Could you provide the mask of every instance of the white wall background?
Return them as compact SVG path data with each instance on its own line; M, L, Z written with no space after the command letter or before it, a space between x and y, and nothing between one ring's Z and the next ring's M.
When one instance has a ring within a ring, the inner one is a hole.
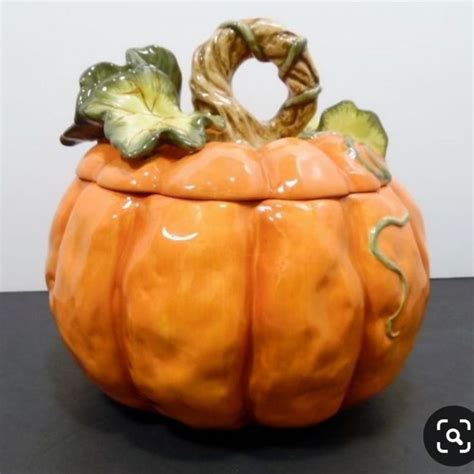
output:
M59 145L58 136L71 123L80 73L91 64L104 60L122 63L126 48L156 43L172 49L179 60L185 80L189 80L191 55L195 47L207 38L222 21L253 16L270 16L308 38L310 49L321 75L323 91L320 101L320 110L344 98L351 98L361 107L377 111L391 138L388 155L391 170L409 189L424 212L432 258L433 277L456 277L473 275L472 242L472 6L468 3L307 3L299 5L295 3L143 3L131 3L29 4L6 4L3 11L2 90L2 232L1 265L3 280L0 290L44 290L43 272L49 226L59 200L72 178L77 163L89 145L67 148ZM271 67L254 61L245 64L236 78L236 94L257 116L269 118L277 109L287 93ZM184 108L191 109L190 94L185 86L183 98ZM263 74L257 81L242 71Z

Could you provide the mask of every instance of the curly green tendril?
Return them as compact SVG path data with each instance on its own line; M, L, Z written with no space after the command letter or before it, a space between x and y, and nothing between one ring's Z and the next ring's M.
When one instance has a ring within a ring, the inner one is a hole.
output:
M389 317L386 323L386 333L390 338L394 338L399 335L399 331L395 331L393 326L395 321L402 312L405 306L409 291L409 284L405 272L400 268L398 264L385 255L380 248L378 240L380 233L387 227L393 225L399 227L406 225L410 218L409 212L404 217L400 218L389 216L384 217L369 231L369 247L371 252L384 266L398 275L401 283L402 294L400 303L394 314Z

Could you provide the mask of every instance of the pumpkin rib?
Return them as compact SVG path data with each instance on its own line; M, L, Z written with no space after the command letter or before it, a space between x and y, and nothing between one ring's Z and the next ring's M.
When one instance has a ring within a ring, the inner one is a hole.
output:
M353 246L353 250L351 253L354 265L357 269L357 273L361 279L364 302L364 316L363 314L364 322L363 321L364 329L361 335L361 339L360 350L357 356L349 385L343 401L341 405L341 409L352 406L347 401L353 385L358 376L358 370L362 361L365 343L364 343L367 324L368 324L367 319L368 315L371 310L368 287L366 283L362 279L360 269L361 263L357 261L358 253L357 246L355 242L353 229L354 225L351 221L352 213L345 204L344 209L348 224L348 228L350 229L349 233L351 237L351 245ZM367 235L369 235L370 226L368 226Z
M244 347L249 330L248 301L248 263L244 262L251 249L248 238L250 207L237 203L198 202L154 195L147 197L148 205L137 209L139 233L135 233L135 244L124 275L124 287L130 310L127 314L125 341L135 384L152 402L156 411L194 426L210 424L229 427L242 423Z
M129 336L129 330L127 322L130 317L124 285L125 277L129 263L139 239L140 231L139 220L139 214L134 209L133 223L128 234L125 247L127 251L123 251L120 259L122 264L118 265L117 280L120 281L119 291L122 309L119 319L121 328L118 334L116 330L116 335L127 370L127 372L133 386L139 394L147 402L149 411L166 416L160 409L157 401L151 398L140 386L135 379L133 366L131 360L131 355L128 349L126 342ZM148 194L134 193L126 193L118 191L127 196L140 201L138 207L141 212L146 212L149 205L149 199L152 195Z
M343 205L344 212L348 226L350 243L352 250L350 253L353 264L361 283L363 298L363 306L364 308L362 317L363 319L363 330L360 337L360 349L356 357L352 374L345 394L340 407L341 410L349 407L352 405L347 403L348 396L354 383L354 381L357 377L357 371L363 355L365 334L366 330L368 310L370 312L368 288L366 284L362 280L359 268L361 263L357 261L357 254L358 256L357 247L354 241L354 234L351 222L351 213L349 210L347 205ZM343 198L347 200L347 197Z
M117 294L118 303L113 297L112 301L115 305L116 319L117 323L114 327L114 336L119 349L119 353L121 356L129 378L131 383L139 397L142 398L147 405L143 409L153 411L153 403L137 386L132 375L131 366L124 339L125 322L127 309L125 293L123 289L123 277L126 266L129 259L135 243L136 227L137 216L134 212L132 222L124 240L124 244L120 255L116 264L115 270L114 285L113 292ZM142 199L134 195L134 199L140 199L139 206L144 206L146 201L146 196Z
M364 347L365 330L367 322L368 300L367 288L362 278L359 267L359 263L357 260L357 251L350 217L351 217L346 203L347 195L340 200L340 202L344 218L348 231L346 234L347 238L347 244L349 249L348 254L351 264L358 279L360 291L362 296L362 310L360 315L362 328L359 337L358 351L354 359L353 369L348 382L345 393L341 401L339 408L339 410L344 409L346 399L354 380L359 362L361 358Z
M326 199L348 194L350 191L347 178L341 170L327 154L318 147L301 139L290 137L285 139L281 139L266 145L259 150L260 158L260 167L265 170L269 183L268 189L262 189L262 198L267 199L300 200Z
M53 292L59 256L64 235L66 231L69 221L79 197L83 191L91 183L75 178L67 190L62 199L55 214L49 236L49 247L46 266L46 282L48 291Z
M410 223L402 228L388 228L381 237L381 246L396 244L398 255L394 258L406 273L411 288L398 324L400 337L390 340L385 333L386 318L379 315L387 311L387 301L392 301L394 309L399 303L398 291L391 290L399 287L394 275L387 269L382 280L378 275L378 265L384 266L371 254L368 243L369 232L380 218L389 215L400 216L406 214L407 208L389 187L385 187L373 196L363 195L352 195L346 199L347 214L351 217L350 226L355 245L354 255L359 274L362 278L366 302L364 339L354 375L342 407L350 406L378 393L391 383L400 371L415 341L415 337L422 321L423 308L427 297L426 275L422 262L419 248ZM367 236L359 233L362 225ZM379 294L384 294L384 300L380 301ZM377 367L376 361L385 365ZM376 216L369 219L371 212ZM386 290L393 291L392 297Z
M62 250L58 265L59 271L56 285L51 295L53 308L61 334L66 344L75 357L81 361L81 367L110 397L122 403L139 408L144 408L143 399L138 392L133 391L127 368L123 365L119 348L115 336L111 339L110 331L114 331L116 319L111 303L113 281L107 277L115 276L114 246L116 252L119 235L124 230L120 223L113 218L112 213L121 206L121 194L108 191L94 184L87 186L79 196L62 241ZM108 242L111 244L109 254L103 251ZM74 267L74 272L67 271ZM107 214L112 218L106 219Z
M255 421L253 406L250 394L250 381L253 370L254 358L254 349L253 330L256 307L256 294L258 293L257 260L260 249L260 240L258 223L256 217L256 205L253 205L250 217L251 223L247 231L251 233L251 243L250 245L253 250L248 258L247 275L247 283L246 296L248 300L247 309L248 329L243 350L244 352L244 362L242 368L241 380L243 405L244 409L242 419L242 425Z
M321 421L337 411L344 398L353 369L361 338L353 339L353 332L362 333L362 303L360 285L356 271L348 255L347 238L343 231L345 225L339 201L329 199L300 202L276 200L263 201L260 205L261 247L258 256L258 285L255 289L257 304L253 334L255 353L250 389L255 418L258 422L274 426L301 426ZM299 245L304 236L307 245Z
M357 345L358 349L354 358L351 372L346 382L344 393L341 398L336 414L343 408L347 394L351 386L352 382L363 347L363 343L366 320L366 299L365 288L357 266L353 259L352 236L351 232L344 233L346 240L346 253L352 269L353 274L357 283L358 292L362 295L361 302L361 307L356 317L360 318L360 330ZM350 228L346 207L344 203L345 196L341 198L337 199L340 205L344 221L345 224ZM364 192L360 194L365 194Z

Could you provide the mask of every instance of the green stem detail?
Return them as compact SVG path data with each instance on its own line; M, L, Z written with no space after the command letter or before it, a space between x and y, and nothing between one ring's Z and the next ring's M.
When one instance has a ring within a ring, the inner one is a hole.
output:
M370 158L375 164L379 171L382 178L381 180L386 183L390 182L392 178L391 174L387 167L386 167L384 162L380 158L375 155L371 146L366 144L366 149L368 154Z
M389 216L383 218L369 231L369 247L371 252L384 266L398 275L401 283L402 295L399 306L393 315L389 317L386 323L386 333L390 338L394 338L399 335L399 331L395 331L393 327L394 322L404 309L409 290L409 284L405 273L398 265L398 264L386 256L379 247L378 238L383 229L389 226L394 225L398 227L402 227L407 224L410 218L409 212L404 217L400 218Z
M209 140L245 143L258 147L280 138L297 136L316 112L317 97L320 92L318 74L308 53L306 40L274 22L263 18L254 18L238 21L226 22L220 25L213 36L199 47L193 55L192 75L190 81L193 104L198 111L220 115L225 121L225 129L219 133L208 133ZM271 62L278 70L278 75L288 89L288 97L274 117L267 121L260 122L235 99L232 92L232 79L237 68L245 61L253 57L263 62Z
M265 56L259 44L256 39L254 34L250 26L245 23L237 21L233 21L229 22L226 22L220 25L220 28L230 28L244 40L248 46L255 58L263 62L267 62L268 60Z
M306 38L298 37L292 44L289 49L286 57L279 67L279 78L284 79L302 53L307 44Z
M346 145L349 151L357 161L363 165L367 170L379 179L383 183L388 183L391 179L391 175L384 163L375 156L371 151L369 146L365 146L371 159L371 161L368 160L359 153L355 145L352 137L346 134L345 139Z
M265 55L256 39L255 35L250 26L245 23L238 21L232 21L221 24L219 28L227 28L231 29L243 39L251 51L255 58L263 62L268 62L269 60ZM289 48L285 58L279 67L279 78L284 79L297 61L307 45L307 40L302 37L296 37ZM291 97L285 101L281 108L282 109L288 108L297 105L310 103L315 100L321 91L320 84L299 94Z
M319 85L315 87L307 90L298 95L291 97L285 101L281 108L288 108L297 105L310 103L310 102L314 101L321 91L321 87Z

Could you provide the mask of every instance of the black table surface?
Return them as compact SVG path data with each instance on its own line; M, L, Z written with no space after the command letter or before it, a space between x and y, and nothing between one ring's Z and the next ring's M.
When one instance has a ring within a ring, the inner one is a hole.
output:
M0 404L0 473L6 474L167 473L312 473L356 473L390 474L474 472L474 464L453 468L440 465L430 458L423 446L423 428L428 417L439 407L455 404L473 408L474 394L473 359L473 307L474 279L433 280L432 294L427 316L415 349L398 380L382 394L315 427L295 430L278 430L256 427L231 432L195 431L170 420L124 408L109 400L86 379L61 342L48 310L47 294L43 292L9 293L0 294L1 325L0 330L1 395Z

